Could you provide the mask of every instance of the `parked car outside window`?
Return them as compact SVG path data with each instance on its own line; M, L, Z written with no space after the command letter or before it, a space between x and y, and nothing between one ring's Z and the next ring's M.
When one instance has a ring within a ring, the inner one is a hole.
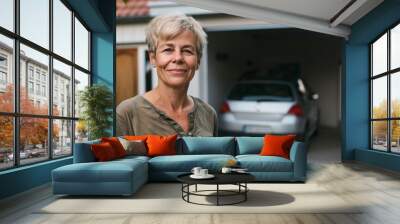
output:
M317 102L318 98L318 94L312 94L302 80L298 79L297 81L261 80L241 81L233 87L227 99L220 108L219 125L221 134L225 135L251 135L278 134L296 134L305 137L309 137L317 130L319 115Z

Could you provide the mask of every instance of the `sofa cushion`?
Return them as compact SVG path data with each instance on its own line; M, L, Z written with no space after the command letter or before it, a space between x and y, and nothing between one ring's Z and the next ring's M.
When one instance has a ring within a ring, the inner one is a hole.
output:
M164 156L154 157L149 160L149 169L151 172L158 171L168 172L172 171L177 172L191 172L192 167L202 167L208 169L212 172L219 171L226 163L230 159L234 159L234 157L230 155L223 155L207 154L205 155L186 155Z
M147 161L151 158L146 156L130 155L131 156L126 156L126 157L111 161L114 162L133 163L131 162L136 160L138 161L147 162L149 162ZM133 162L134 163L136 162Z
M234 155L235 151L235 146L234 137L183 137L182 139L181 146L182 154L188 155L209 154L219 154Z
M268 135L268 134L264 136L264 144L262 149L261 150L260 155L263 156L278 156L290 159L290 150L296 136L294 135Z
M132 141L133 140L138 140L143 141L145 142L148 136L147 135L137 136L131 136L127 135L122 137L124 138L124 139Z
M116 137L103 137L101 140L102 142L106 142L110 143L110 144L114 150L115 154L117 158L121 158L126 156L126 152L123 146L120 142L118 138Z
M263 146L264 141L263 137L237 137L236 140L237 142L236 155L251 154L258 154L260 153Z
M96 161L100 161L100 162L104 161L108 161L116 159L118 157L115 152L115 151L110 143L106 142L104 142L97 144L93 144L91 145L91 149L96 159Z
M66 182L124 182L131 181L132 176L132 172L142 166L146 166L145 162L138 160L133 160L129 163L111 161L107 162L85 163L80 163L67 165L53 170L53 181Z
M143 156L147 155L147 150L145 142L140 140L127 140L123 138L119 138L119 140L124 148L126 152L126 155L139 155Z
M155 156L171 155L175 155L177 150L176 149L176 144L177 136L176 134L174 135L164 136L154 135L150 135L148 136L146 141L148 149L148 156L154 157Z
M235 157L238 161L241 168L247 168L249 172L292 172L293 170L293 164L291 160L286 159L282 157L272 156L249 155L239 155Z

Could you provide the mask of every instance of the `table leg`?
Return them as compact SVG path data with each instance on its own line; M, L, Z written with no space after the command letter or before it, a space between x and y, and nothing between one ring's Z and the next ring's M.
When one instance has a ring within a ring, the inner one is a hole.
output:
M217 184L217 206L219 206L219 184Z
M247 201L247 191L248 193L247 185L247 181L245 184L245 201Z

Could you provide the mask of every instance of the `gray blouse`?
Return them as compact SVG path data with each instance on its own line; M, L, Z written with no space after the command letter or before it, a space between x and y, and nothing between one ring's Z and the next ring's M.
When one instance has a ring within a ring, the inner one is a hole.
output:
M218 131L217 126L217 115L214 109L209 105L200 99L193 97L192 98L194 102L194 107L193 111L189 113L189 130L186 134L182 127L165 113L157 108L142 96L140 95L125 100L118 105L116 110L117 122L116 132L117 136L128 135L144 135L149 134L166 135L177 134L180 136L217 136Z

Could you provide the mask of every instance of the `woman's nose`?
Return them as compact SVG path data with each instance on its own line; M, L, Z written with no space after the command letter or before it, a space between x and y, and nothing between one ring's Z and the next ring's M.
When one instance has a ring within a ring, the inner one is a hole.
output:
M178 50L176 50L173 55L174 62L175 61L182 61L183 56L182 58L182 52Z

